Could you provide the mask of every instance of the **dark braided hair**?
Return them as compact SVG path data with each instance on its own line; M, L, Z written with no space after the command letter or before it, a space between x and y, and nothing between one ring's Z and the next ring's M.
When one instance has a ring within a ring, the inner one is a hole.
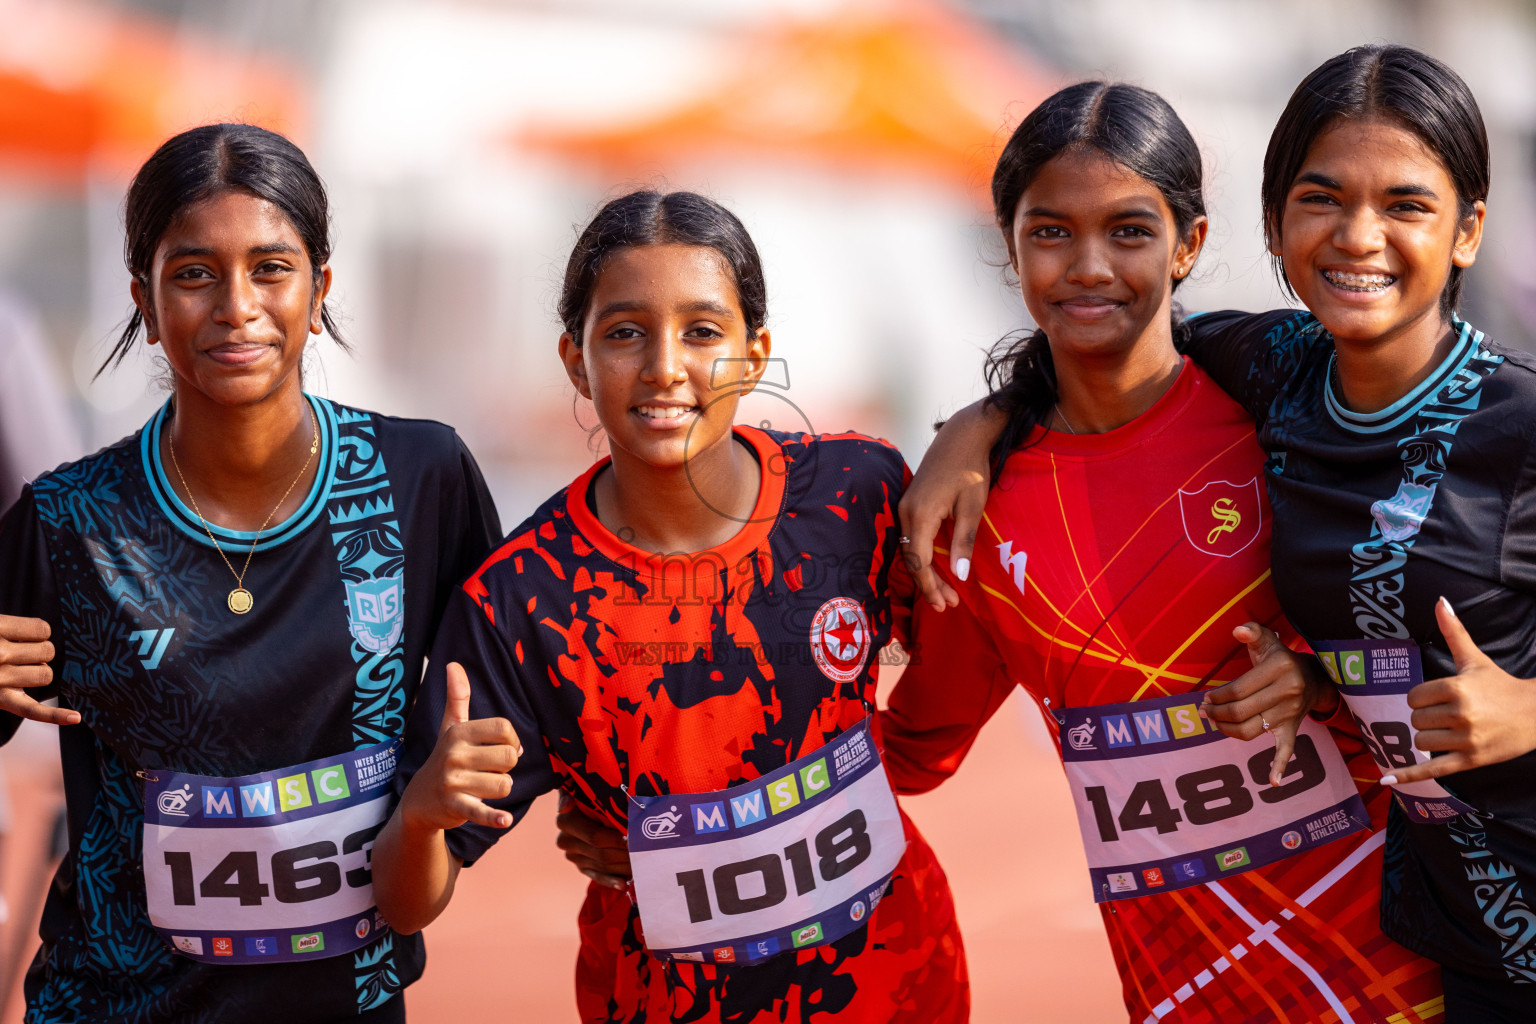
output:
M1183 234L1205 211L1200 150L1185 125L1161 95L1133 85L1092 81L1066 87L1039 104L1015 130L1000 156L991 182L994 212L999 228L1010 238L1017 204L1044 165L1071 147L1091 147L1156 186L1173 212L1178 230ZM1035 427L1045 422L1057 400L1057 383L1049 343L1043 331L1037 329L1022 336L1010 335L997 344L987 358L985 373L990 392L986 402L1006 414L1008 422L990 454L994 481L1008 455L1023 445ZM1176 306L1173 315L1176 342L1186 330Z

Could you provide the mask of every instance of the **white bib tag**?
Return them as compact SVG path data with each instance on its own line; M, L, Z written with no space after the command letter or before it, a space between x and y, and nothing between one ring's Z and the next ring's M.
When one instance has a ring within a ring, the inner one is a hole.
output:
M1419 646L1411 640L1363 640L1319 641L1312 646L1336 685L1376 762L1384 775L1430 759L1428 754L1414 748L1411 714L1405 695L1423 680ZM1475 809L1456 798L1434 779L1391 787L1400 808L1414 821L1439 824Z
M907 844L900 815L866 720L844 732L830 743L753 782L714 793L675 794L637 799L631 810L628 842L635 892L647 947L653 955L672 959L722 963L754 961L799 948L830 943L864 924L882 897Z
M369 860L374 839L392 808L391 782L400 740L386 744L241 778L214 778L157 770L147 773L143 863L149 919L175 950L194 959L217 964L278 962L340 955L366 945L385 924L375 911Z
M1327 727L1304 718L1294 755L1279 788L1267 783L1276 745L1270 737L1248 742L1226 737L1200 714L1198 693L1120 704L1066 709L1060 713L1063 759L1076 807L1096 902L1130 898L1194 885L1258 867L1370 827L1368 814Z

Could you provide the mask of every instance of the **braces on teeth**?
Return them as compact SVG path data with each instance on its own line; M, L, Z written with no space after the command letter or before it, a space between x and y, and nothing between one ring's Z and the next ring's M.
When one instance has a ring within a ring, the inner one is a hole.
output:
M1344 272L1324 271L1324 277L1337 286L1348 289L1365 291L1378 290L1385 288L1396 280L1395 276L1382 274L1360 274Z

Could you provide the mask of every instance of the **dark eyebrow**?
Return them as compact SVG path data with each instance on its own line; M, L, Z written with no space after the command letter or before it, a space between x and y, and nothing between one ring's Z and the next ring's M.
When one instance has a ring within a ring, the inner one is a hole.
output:
M1137 207L1118 211L1112 214L1110 219L1129 219L1160 220L1160 215L1156 211L1146 208ZM1028 217L1039 217L1048 219L1065 220L1071 219L1068 215L1043 207L1036 206L1025 210L1023 216Z
M729 307L709 300L703 300L683 305L681 308L684 313L707 313L721 319L733 320L738 318L736 312ZM607 304L596 311L596 319L603 319L615 314L650 310L650 306L642 301L626 300Z
M1412 183L1393 186L1385 190L1387 194L1393 196L1413 196L1439 200L1439 195L1426 186ZM1342 191L1343 187L1338 181L1316 172L1308 172L1297 177L1297 183L1311 183L1331 190Z
M705 313L714 315L717 319L736 319L737 313L729 307L709 300L703 300L687 304L682 307L683 311L691 313Z
M1426 186L1415 184L1404 184L1391 187L1386 190L1388 195L1397 196L1413 196L1439 200L1439 196Z
M284 242L275 242L249 248L248 255L254 256L282 254L300 255L300 250L291 244ZM186 257L210 257L216 255L215 250L207 247L185 246L179 246L168 252L165 259L169 260Z
M1336 191L1342 191L1342 185L1336 180L1317 172L1307 172L1298 176L1296 183L1308 183Z

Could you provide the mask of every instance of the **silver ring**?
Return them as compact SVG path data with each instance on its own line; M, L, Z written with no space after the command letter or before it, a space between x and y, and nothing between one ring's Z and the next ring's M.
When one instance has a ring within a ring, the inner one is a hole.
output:
M1263 729L1267 732L1271 731L1271 728L1264 715L1261 712L1261 722Z
M905 535L898 536L898 545L907 545L911 542L909 537Z

